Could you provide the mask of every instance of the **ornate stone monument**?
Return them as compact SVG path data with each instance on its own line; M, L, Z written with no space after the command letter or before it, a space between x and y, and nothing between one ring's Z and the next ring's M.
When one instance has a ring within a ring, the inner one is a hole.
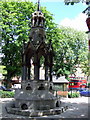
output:
M44 24L45 20L43 13L40 10L39 5L39 1L38 4L38 9L32 15L31 23L32 22L31 30L29 38L29 42L24 46L23 53L23 61L22 72L22 76L21 89L16 90L15 97L14 106L11 107L7 107L7 111L10 113L29 116L41 116L45 115L56 114L61 112L61 109L57 108L60 106L60 103L57 97L53 95L52 90L52 75L53 57L53 51L51 42L48 44L45 43L46 36L44 28ZM40 62L42 55L44 58L44 62L45 76L44 80L40 79ZM31 72L32 64L34 67L34 77L32 80L31 76Z

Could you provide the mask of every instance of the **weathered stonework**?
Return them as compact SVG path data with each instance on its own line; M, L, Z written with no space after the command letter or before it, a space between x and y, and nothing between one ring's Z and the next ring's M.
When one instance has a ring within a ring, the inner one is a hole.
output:
M23 115L23 116L27 116L30 117L28 116L33 117L38 117L48 115L57 115L62 113L68 109L68 107L66 106L64 107L55 109L43 110L21 110L17 108L13 108L7 107L8 112L12 114Z
M53 88L52 79L52 75L53 57L53 50L51 42L48 44L45 43L46 35L45 36L44 23L45 19L43 14L39 9L39 3L38 5L38 9L32 15L32 26L29 38L30 38L30 40L25 46L24 44L22 63L22 78L21 89L17 89L15 94L15 98L14 107L8 107L6 108L8 113L16 114L20 115L31 116L39 116L48 115L59 114L65 110L67 109L65 108L60 108L60 99L55 96L54 96L52 88ZM40 71L40 62L42 55L44 58L45 77L45 79L44 80L40 80L40 75L39 77ZM34 77L32 80L31 73L31 68L33 64L34 70Z

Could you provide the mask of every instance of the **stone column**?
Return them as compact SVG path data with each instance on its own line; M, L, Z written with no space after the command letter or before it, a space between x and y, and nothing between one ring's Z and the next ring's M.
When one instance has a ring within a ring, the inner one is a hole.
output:
M52 66L50 66L50 80L52 83Z
M52 83L52 71L53 59L52 55L50 55L50 80Z
M28 80L30 80L30 74L31 70L30 72L31 67L29 65L28 70Z
M39 72L40 66L39 62L38 64L38 69L37 74L37 78L39 81L39 76L40 70Z
M34 56L34 78L35 80L39 80L39 68L38 57L36 53Z
M26 63L25 59L26 61L26 57L27 56L23 55L23 61L22 74L22 79L24 82L27 78L27 71Z
M45 60L45 80L48 80L48 62L46 57Z
M31 71L31 62L30 58L28 58L27 67L27 79L30 80L30 77L31 73L30 75Z

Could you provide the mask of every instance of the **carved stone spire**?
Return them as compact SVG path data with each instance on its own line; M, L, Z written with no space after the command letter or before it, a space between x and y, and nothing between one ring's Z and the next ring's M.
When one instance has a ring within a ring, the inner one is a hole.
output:
M22 76L21 89L17 89L15 93L15 98L14 107L12 107L11 108L12 104L10 105L10 109L7 105L6 109L8 113L31 117L40 117L46 115L52 115L60 113L60 106L59 103L60 103L59 98L54 95L53 94L52 72L53 60L52 42L50 39L50 44L45 43L46 35L44 27L44 21L45 19L43 14L40 10L40 0L38 0L38 4L37 9L32 15L32 23L31 30L29 38L30 39L28 43L26 44L24 43L25 45L22 56ZM40 69L42 69L41 64L41 60L44 67L43 66L43 71ZM43 76L41 79L40 75L43 74ZM42 59L43 56L43 61ZM58 106L59 108L57 108ZM49 112L46 112L47 111Z
M30 41L32 41L34 45L36 45L42 42L44 42L45 38L45 33L44 24L45 20L44 15L41 11L40 8L40 0L38 0L38 4L37 9L33 14L32 12L32 19L31 20L32 24L32 28L30 34Z
M38 0L38 6L37 11L40 11L40 0Z
M38 0L37 12L36 10L33 14L32 12L32 27L38 27L36 26L43 27L44 25L44 16L42 12L40 10L40 0Z

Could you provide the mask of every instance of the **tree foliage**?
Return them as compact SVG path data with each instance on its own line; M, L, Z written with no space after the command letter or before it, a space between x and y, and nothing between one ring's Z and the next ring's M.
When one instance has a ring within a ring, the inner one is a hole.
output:
M87 67L86 64L88 65L88 45L87 35L83 32L75 30L71 28L60 27L60 29L57 29L57 34L54 34L57 36L56 39L53 40L53 44L55 52L54 63L54 70L57 76L64 75L67 77L69 74L74 73L75 73L75 71L76 65L80 65L83 69L86 74L89 71L85 69L88 69L88 66Z
M24 40L27 40L28 36L28 30L29 28L28 23L30 19L31 12L32 12L34 8L33 7L33 3L27 4L24 2L1 2L2 4L2 12L1 10L2 14L1 18L2 20L1 24L2 28L1 30L2 32L2 40L3 44L2 51L4 54L4 56L2 60L2 64L6 66L7 74L6 76L7 82L10 82L10 80L12 77L21 73L21 58L22 44ZM31 11L29 9L30 7ZM28 7L28 11L27 9Z
M5 69L5 66L0 65L0 74L7 74L7 71L3 70Z
M22 2L14 1L6 2L0 1L1 5L1 19L0 23L1 27L2 37L1 41L2 43L2 53L4 53L3 59L2 60L2 64L7 67L5 69L7 72L6 76L7 82L10 82L10 80L13 76L17 76L21 74L22 56L23 43L29 41L29 36L31 24L31 14L37 9L37 5L32 3L33 2ZM48 27L50 29L52 29L55 23L53 23L53 18L50 12L47 11L46 8L41 8L44 14L45 14L46 20L45 27L47 31Z
M7 82L8 83L13 76L17 76L21 74L22 59L22 55L23 43L29 41L29 35L31 27L31 21L30 23L31 18L31 14L37 9L37 5L32 3L32 2L17 2L12 1L10 2L6 2L0 1L1 5L1 18L0 25L2 26L0 29L2 33L2 40L1 38L2 46L2 53L4 53L3 60L2 58L2 63L5 67L6 65L5 69L7 72L6 76ZM87 45L86 41L87 41L85 36L84 33L80 32L78 32L70 28L63 28L65 27L58 28L56 24L53 21L53 15L48 11L47 11L45 7L41 7L41 9L44 14L46 20L45 25L46 37L46 41L48 44L50 40L52 40L52 44L55 52L54 53L54 65L53 69L55 73L57 76L64 75L68 76L74 70L74 66L78 64L85 63L84 61L86 61L87 57Z

